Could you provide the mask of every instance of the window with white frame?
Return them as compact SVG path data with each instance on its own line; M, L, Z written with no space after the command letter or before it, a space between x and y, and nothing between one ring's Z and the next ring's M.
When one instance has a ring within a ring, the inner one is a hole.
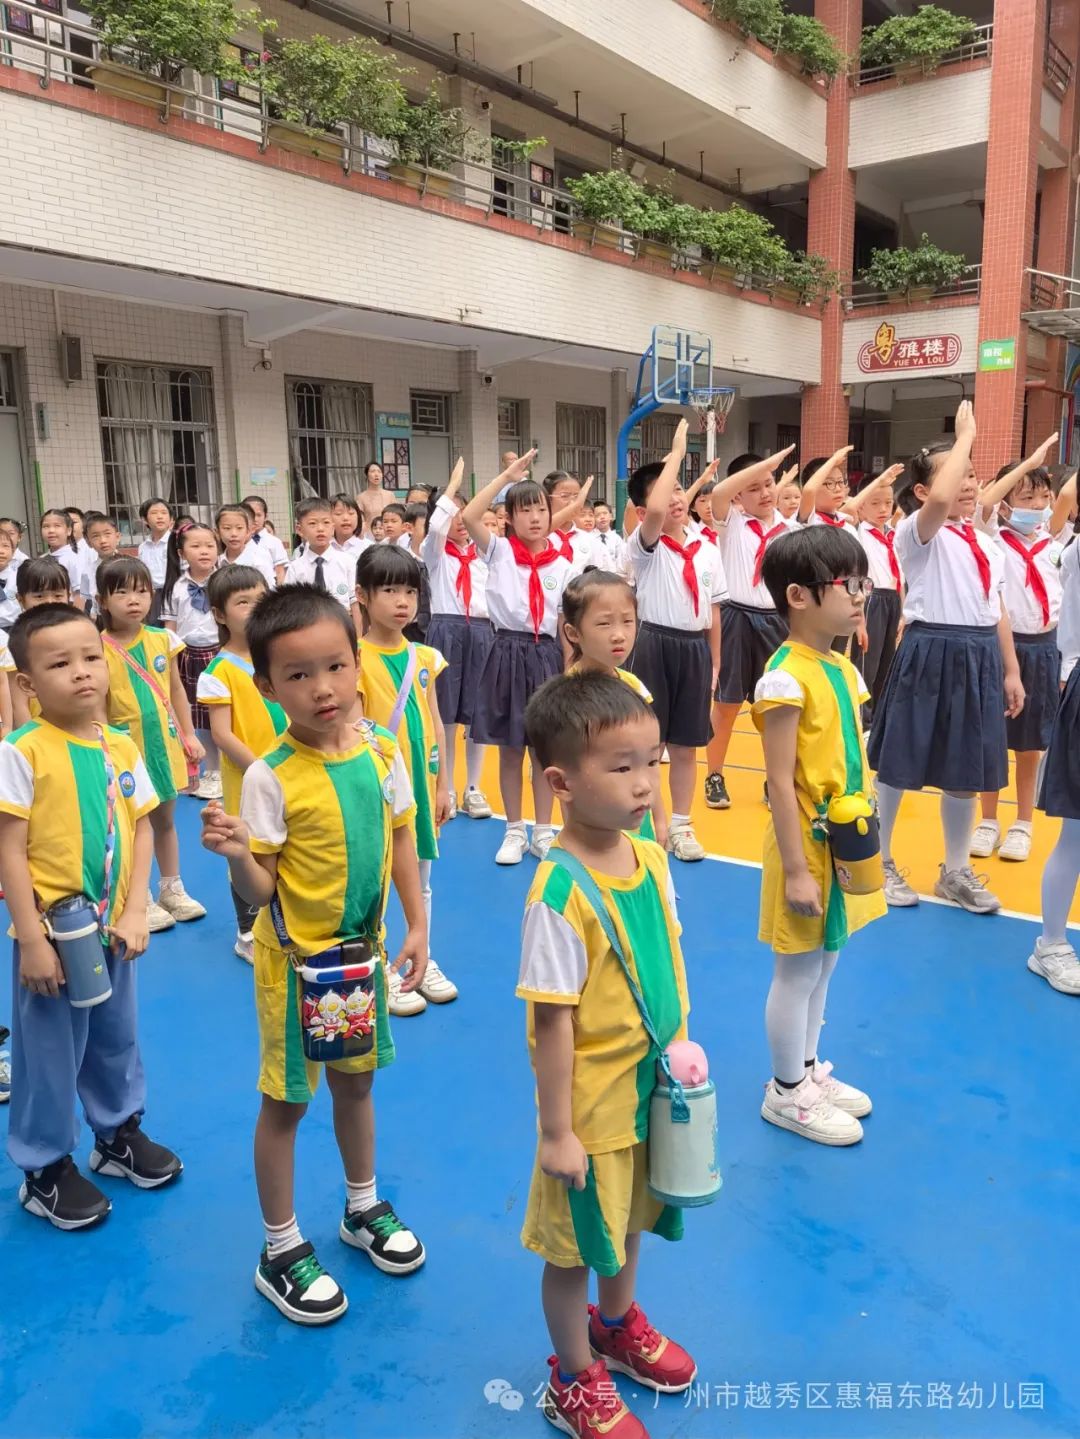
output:
M302 378L287 378L288 426L294 500L318 496L327 497L340 492L354 494L363 489L363 468L374 456L373 400L370 385Z
M594 498L603 494L606 475L606 412L602 407L556 404L556 465L584 481L588 475L595 475Z
M212 378L210 370L107 360L97 364L97 384L108 511L117 522L126 543L134 541L141 531L137 512L142 501L159 494L176 510L206 519L221 499L215 440Z

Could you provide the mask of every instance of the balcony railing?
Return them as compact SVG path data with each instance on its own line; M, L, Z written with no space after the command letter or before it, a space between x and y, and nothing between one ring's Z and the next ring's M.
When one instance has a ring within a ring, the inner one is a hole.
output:
M1066 94L1072 79L1073 69L1072 63L1062 49L1048 36L1044 56L1044 74L1047 84L1062 96Z
M981 288L981 263L967 267L957 281L938 287L914 287L909 291L901 293L889 293L857 280L844 287L841 298L845 309L849 311L876 306L965 297L978 299Z
M990 57L992 53L993 31L992 22L976 27L972 41L944 54L934 67L973 59ZM870 85L895 77L906 78L918 78L933 71L924 71L918 60L909 64L887 65L865 68L852 72L852 83L859 87Z
M407 182L421 194L447 196L487 214L519 221L539 231L575 235L600 253L617 253L670 265L671 270L695 273L745 289L772 294L776 289L775 280L752 274L735 275L709 260L696 245L675 250L609 224L588 220L571 194L553 186L537 184L527 160L518 169L489 165L463 154L444 169L410 164ZM104 54L98 32L85 24L44 14L31 0L2 0L0 7L0 65L35 73L43 90L58 82L131 99L124 72L116 73L124 57ZM164 123L173 116L256 142L262 152L274 145L303 150L312 132L273 117L259 68L253 68L247 80L226 84L186 69L176 81L138 74L138 79L157 88L161 98L150 101ZM343 127L326 133L321 156L348 174L361 174L377 180L390 180L395 162L393 146L376 136Z

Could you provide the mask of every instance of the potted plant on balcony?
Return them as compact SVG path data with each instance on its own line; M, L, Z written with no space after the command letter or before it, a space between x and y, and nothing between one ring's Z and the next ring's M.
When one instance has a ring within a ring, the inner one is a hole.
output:
M972 21L931 4L920 5L912 16L895 15L877 26L864 29L860 47L861 64L867 68L891 66L899 79L905 80L932 73L940 64L944 56L972 40L976 31Z
M831 82L848 64L848 57L839 46L830 31L818 20L812 17L795 14L785 14L782 21L779 45L781 52L792 56L801 63L802 72L810 77L821 76Z
M459 107L445 107L441 101L436 82L432 83L420 104L407 105L401 125L394 137L396 160L388 169L391 176L414 189L441 195L450 195L454 177L450 171L452 165L463 159L483 162L488 157L481 152L479 135Z
M744 34L756 39L774 51L779 50L785 11L781 0L712 0L712 11L717 18L732 23Z
M344 153L341 127L347 125L382 138L394 138L402 124L408 100L400 77L406 73L382 46L360 37L339 43L317 33L309 39L287 39L273 45L265 56L263 82L273 120L268 129L268 140L281 148L341 163Z
M606 171L588 173L576 179L568 179L565 186L575 201L581 217L572 219L572 232L574 236L604 248L622 249L625 228L640 234L643 220L647 221L648 205L644 188L623 169L613 168Z
M945 251L931 243L927 234L923 232L918 246L910 251L910 264L908 296L912 302L929 300L939 289L955 284L967 266L966 255Z
M859 272L859 279L874 290L885 293L890 301L901 302L906 299L911 275L911 252L901 247L893 249L873 249L869 264Z
M778 275L778 279L773 292L775 296L808 306L826 301L830 295L838 291L840 277L838 271L831 267L823 256L797 251L787 254Z
M710 278L728 282L739 279L749 284L752 277L771 282L782 268L787 253L785 244L767 219L737 204L724 211L709 210L702 213L698 239L711 263Z
M241 29L269 28L256 11L236 12L230 0L86 0L86 10L99 33L103 57L87 71L96 88L148 105L165 106L168 85L177 83L186 69L211 77L242 78L243 72L232 40Z

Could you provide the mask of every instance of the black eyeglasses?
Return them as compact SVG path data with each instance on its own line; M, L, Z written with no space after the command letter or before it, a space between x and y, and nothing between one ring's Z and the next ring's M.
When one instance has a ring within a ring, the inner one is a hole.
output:
M850 598L861 596L865 599L869 598L874 588L874 581L868 577L852 576L834 579L824 583L821 587L831 587L844 588Z

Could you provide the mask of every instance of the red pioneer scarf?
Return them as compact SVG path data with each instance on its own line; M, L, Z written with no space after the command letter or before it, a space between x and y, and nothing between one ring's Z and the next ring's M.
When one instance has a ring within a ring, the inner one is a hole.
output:
M886 533L870 525L868 532L880 544L886 547L890 571L898 591L901 586L901 573L895 555L895 533L891 531Z
M516 564L529 569L528 593L530 617L534 631L534 637L538 640L545 611L543 587L539 571L560 557L559 552L548 542L543 550L535 554L529 551L523 542L515 535L509 535L508 539Z
M471 543L463 548L448 540L445 546L445 552L458 562L458 570L455 582L455 589L461 601L465 617L470 618L472 593L471 566L477 557L476 545Z
M693 561L694 557L701 547L701 540L696 540L684 547L668 535L661 535L660 539L664 546L679 556L683 560L682 576L691 600L696 618L699 605L699 586L697 573Z
M985 598L989 599L991 580L991 566L987 556L979 544L973 527L969 524L958 526L949 524L945 528L950 532L959 537L970 549L974 558Z
M755 518L747 519L747 526L753 534L757 536L759 542L756 552L752 583L755 587L760 583L764 556L768 542L788 529L786 525L782 523L776 525L766 532L763 528L762 523Z
M1025 567L1025 583L1031 590L1041 609L1044 627L1049 624L1050 616L1049 600L1044 579L1034 561L1036 555L1046 548L1050 543L1050 538L1044 538L1028 548L1010 531L1003 528L999 531L1001 539L1012 550L1021 557Z

